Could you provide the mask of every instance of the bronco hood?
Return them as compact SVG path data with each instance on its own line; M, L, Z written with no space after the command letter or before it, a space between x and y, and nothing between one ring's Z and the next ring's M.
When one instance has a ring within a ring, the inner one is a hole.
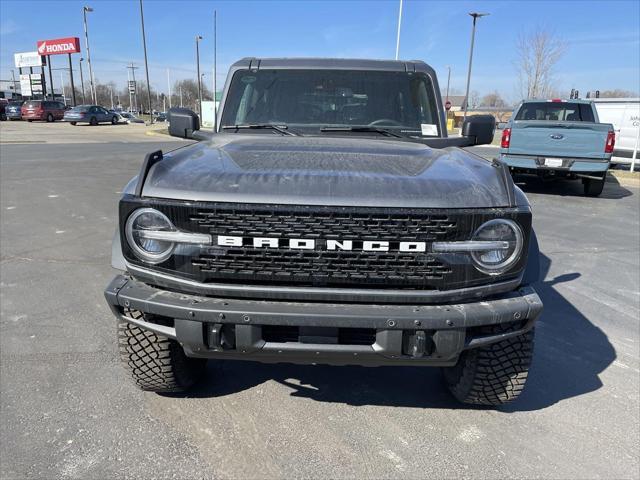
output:
M433 149L418 143L368 137L349 138L337 137L303 137L237 133L215 135L213 140L170 152L150 169L142 192L143 196L183 200L245 203L425 208L481 208L510 206L508 189L513 188L501 170L482 158L457 148Z

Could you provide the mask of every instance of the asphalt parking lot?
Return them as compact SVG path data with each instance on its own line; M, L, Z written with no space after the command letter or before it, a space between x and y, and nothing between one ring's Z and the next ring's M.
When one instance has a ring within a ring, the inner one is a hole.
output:
M437 369L304 366L209 362L207 378L188 395L162 396L137 390L117 362L114 321L102 293L114 273L109 264L120 189L138 172L144 153L160 148L166 150L185 145L185 141L148 135L144 126L73 127L58 122L52 125L3 122L0 128L0 305L0 478L364 478L638 478L640 433L640 189L609 181L601 198L584 198L580 182L530 183L523 186L533 205L535 226L541 246L544 278L537 287L546 307L537 329L534 363L525 392L518 402L497 410L462 408L445 392Z

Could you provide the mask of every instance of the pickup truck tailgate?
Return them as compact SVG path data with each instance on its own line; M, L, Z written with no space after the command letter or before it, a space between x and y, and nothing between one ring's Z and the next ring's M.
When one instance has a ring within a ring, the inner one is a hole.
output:
M508 150L508 154L535 156L603 159L607 156L604 151L608 132L614 128L608 124L581 122L528 121L514 121L512 126L510 146Z

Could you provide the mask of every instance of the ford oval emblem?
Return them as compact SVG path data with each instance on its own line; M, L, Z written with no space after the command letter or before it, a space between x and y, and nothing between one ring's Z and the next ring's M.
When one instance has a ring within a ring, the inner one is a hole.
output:
M564 135L560 134L552 134L551 133L550 138L554 139L559 140L564 138Z

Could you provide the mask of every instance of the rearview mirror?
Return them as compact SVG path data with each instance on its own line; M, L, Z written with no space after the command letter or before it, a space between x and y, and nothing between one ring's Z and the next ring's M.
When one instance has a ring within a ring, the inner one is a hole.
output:
M462 127L462 136L469 137L475 145L491 144L493 140L495 131L495 124L496 126L495 118L491 115L474 115L466 119Z
M169 135L182 138L192 138L194 132L198 131L200 128L199 118L196 113L186 108L171 108L168 112L167 117L169 124Z

